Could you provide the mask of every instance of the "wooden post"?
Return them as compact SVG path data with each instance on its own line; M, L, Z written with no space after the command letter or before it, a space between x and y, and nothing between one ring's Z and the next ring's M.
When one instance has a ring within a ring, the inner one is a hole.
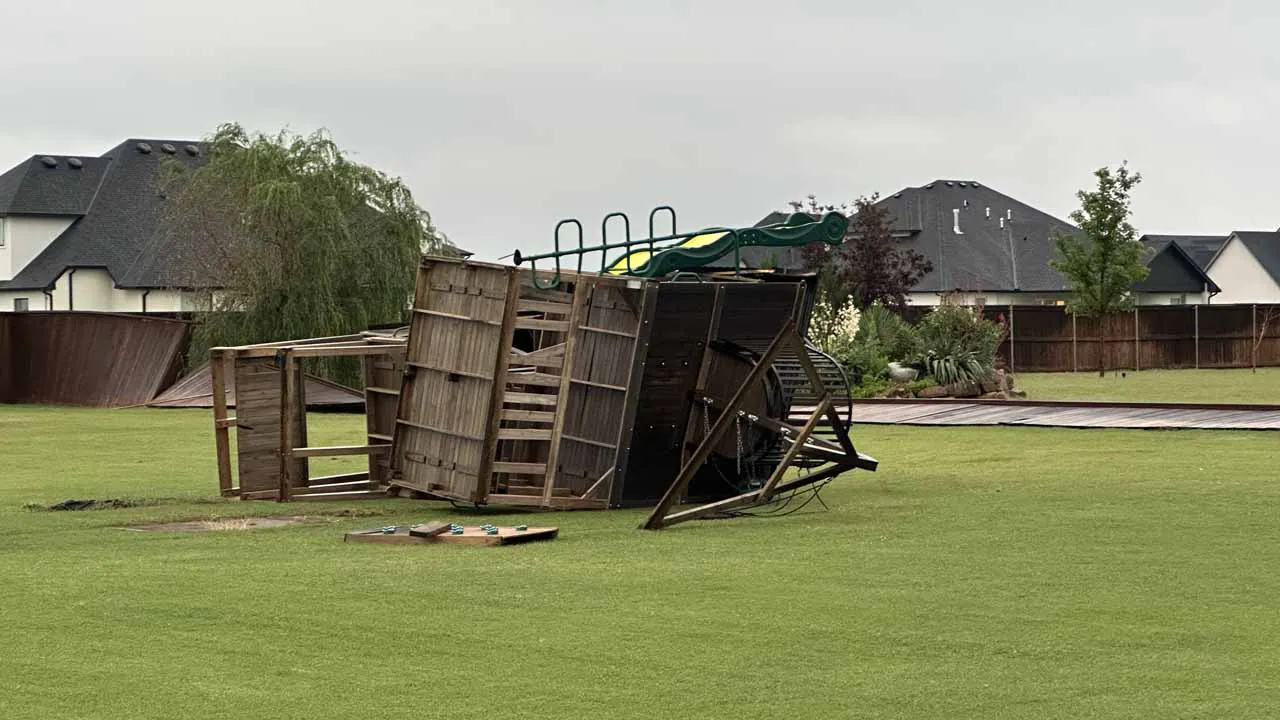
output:
M1257 323L1257 304L1253 304L1251 316L1252 322L1252 328L1250 340L1251 350L1251 358L1252 368L1256 373L1257 363L1257 352L1259 344L1257 341L1258 334Z
M1193 315L1194 321L1193 331L1194 341L1194 367L1198 370L1200 366L1199 349L1200 344L1199 327L1199 304L1195 304Z
M785 323L757 364L744 380L719 417L693 454L685 463L676 477L641 528L646 529L660 529L669 509L679 498L721 438L736 420L738 408L752 387L761 379L795 331L795 323L792 318Z
M279 359L281 378L280 417L280 465L278 501L283 502L290 500L290 491L293 484L292 472L295 441L293 435L292 410L294 406L295 386L295 361L291 349L286 348L276 353Z
M1134 367L1135 371L1140 370L1139 352L1140 354L1138 306L1135 303L1134 312L1134 330L1135 334L1134 343L1135 356L1134 357Z
M507 270L507 284L503 319L499 333L498 354L493 371L493 382L488 403L489 421L482 445L480 463L472 499L477 504L484 503L488 497L490 486L493 482L493 470L496 458L498 434L505 391L506 374L509 366L520 292L519 270L513 267ZM566 344L573 329L572 321L566 334ZM558 407L563 407L565 400L562 396L558 402ZM553 433L552 447L555 447L556 438ZM562 372L568 371L562 367Z
M569 397L571 392L575 358L575 349L581 336L578 330L580 324L587 325L583 320L584 316L589 316L590 312L584 312L584 306L593 301L597 287L595 281L585 281L580 275L575 283L573 297L564 338L565 345L557 403L553 424L542 493L542 506L551 507L554 486L558 471L559 457L563 431L569 409ZM515 289L517 295L519 290L518 285Z
M793 438L791 447L787 450L778 466L774 470L760 491L759 497L763 502L772 499L779 482L792 465L820 420L832 406L830 392L823 392L817 408L798 434Z
M210 351L210 366L213 402L213 408L215 439L215 446L220 495L230 495L233 484L231 472L228 408L226 393L226 357L221 349L215 349Z
M1016 353L1015 337L1014 320L1014 304L1009 304L1009 329L1010 351L1009 363L1010 373L1016 372L1016 367L1015 359Z
M1073 311L1071 314L1072 340L1072 372L1078 372L1078 361L1077 328L1077 315Z
M725 290L725 283L716 283L712 314L707 334L703 340L702 351L703 357L694 387L700 390L704 389L712 360L711 343L716 340L723 309ZM690 409L691 416L686 425L686 431L684 439L682 456L686 462L692 453L691 447L693 437L698 424L693 420L692 413L698 412L695 404Z

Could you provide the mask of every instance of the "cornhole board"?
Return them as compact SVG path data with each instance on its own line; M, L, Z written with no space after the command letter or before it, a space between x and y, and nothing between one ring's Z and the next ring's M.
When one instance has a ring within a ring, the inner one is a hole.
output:
M447 531L439 534L411 533L412 528L408 526L397 526L394 533L384 533L381 528L350 532L345 535L344 542L351 542L386 544L428 544L448 543L489 546L494 545L506 545L554 539L558 534L558 527L530 527L526 530L520 531L512 527L499 527L497 535L488 535L478 526L466 526L462 535L454 535Z

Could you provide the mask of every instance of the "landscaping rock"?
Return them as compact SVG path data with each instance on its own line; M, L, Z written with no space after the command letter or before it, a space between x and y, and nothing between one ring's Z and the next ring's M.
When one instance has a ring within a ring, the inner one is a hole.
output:
M885 398L909 398L913 397L910 391L906 387L900 386L894 386L887 391L884 395Z
M993 377L984 379L980 382L981 391L985 394L1001 392L1002 390L998 377L994 376Z
M949 387L951 388L950 396L958 398L974 398L979 397L982 393L981 389L977 383L956 383Z
M932 386L921 389L918 393L916 397L928 399L944 398L949 396L950 391L948 386Z
M984 393L981 397L983 399L999 399L1001 400L1008 399L1008 396L1003 392L995 391L997 392L988 392Z
M1007 393L1009 398L1016 399L1023 399L1027 398L1027 394L1025 391L1017 390L1011 390Z

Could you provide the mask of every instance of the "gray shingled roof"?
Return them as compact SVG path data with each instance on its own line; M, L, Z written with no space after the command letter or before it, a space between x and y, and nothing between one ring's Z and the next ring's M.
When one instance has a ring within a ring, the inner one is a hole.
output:
M75 216L85 215L92 203L108 166L108 161L101 158L34 155L0 176L0 215L42 215Z
M156 183L163 161L172 158L192 166L203 162L201 154L191 155L188 147L199 153L200 143L184 140L129 139L110 150L101 157L86 159L84 171L101 166L102 178L89 205L78 212L55 212L51 214L82 215L10 281L0 283L0 289L47 289L69 267L101 267L107 269L117 286L127 288L158 288L196 285L198 279L169 267L159 244L159 228L165 201L159 194ZM40 197L78 198L77 192L50 181ZM40 165L27 168L28 176L39 177ZM71 209L72 203L59 200L61 210ZM21 184L23 193L27 192L25 178Z
M1220 288L1207 275L1202 267L1186 250L1181 243L1170 238L1174 236L1144 236L1141 240L1151 253L1146 263L1149 271L1147 277L1135 284L1133 289L1142 292L1185 293L1201 293L1206 287L1213 292L1219 292Z
M1254 256L1262 267L1269 273L1273 280L1280 284L1280 230L1272 232L1262 231L1235 231L1232 236L1238 237L1245 246Z
M974 181L937 180L923 186L906 188L877 202L893 216L893 227L903 245L922 254L933 264L933 269L913 290L923 292L945 292L955 290L1021 292L1061 292L1067 289L1066 279L1047 265L1057 252L1052 233L1079 234L1077 227ZM795 269L800 257L798 248L775 249L780 268ZM959 227L963 234L954 234L955 210L959 210ZM773 212L758 224L768 224L781 214ZM743 252L750 262L757 258Z
M1153 235L1144 235L1141 239L1143 243L1156 250L1162 249L1166 243L1172 242L1177 244L1202 270L1207 270L1208 266L1219 250L1225 243L1229 236L1197 235Z

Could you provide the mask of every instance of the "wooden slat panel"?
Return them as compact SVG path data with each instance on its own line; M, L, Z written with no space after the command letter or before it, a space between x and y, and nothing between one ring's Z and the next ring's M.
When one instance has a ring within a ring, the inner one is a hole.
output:
M568 330L569 326L567 321L546 320L531 318L517 318L515 325L515 329L537 330L557 332L564 332Z
M528 422L539 422L550 423L554 422L555 416L555 412L543 411L519 410L503 408L500 413L501 420Z
M566 315L570 312L571 307L571 303L555 302L531 299L522 297L518 303L518 309L522 311L545 312L543 313Z
M503 396L503 403L536 405L553 407L559 404L558 396L551 394L537 394L518 392L506 392Z
M519 384L543 387L556 388L560 387L561 383L561 376L543 373L529 372L508 372L506 376L506 382L512 384Z
M550 440L552 436L551 429L508 428L507 428L499 428L497 436L499 440Z
M492 466L492 472L522 475L530 475L541 476L545 474L547 467L545 463L494 462Z

